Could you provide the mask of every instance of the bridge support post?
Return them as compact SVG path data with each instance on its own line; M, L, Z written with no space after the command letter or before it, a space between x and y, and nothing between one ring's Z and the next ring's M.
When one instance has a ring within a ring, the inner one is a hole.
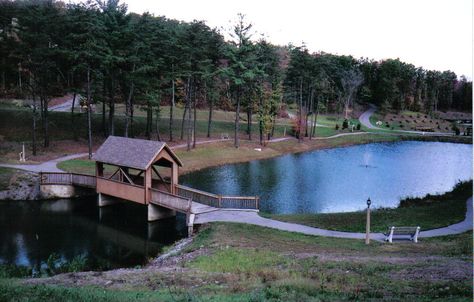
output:
M148 203L148 222L167 218L176 216L176 211L172 210L159 206L150 203L149 205Z
M119 203L121 201L117 198L116 198L99 193L98 196L98 206L101 207L112 205Z
M193 233L193 229L195 217L195 214L188 213L186 219L188 230L188 237L191 237Z

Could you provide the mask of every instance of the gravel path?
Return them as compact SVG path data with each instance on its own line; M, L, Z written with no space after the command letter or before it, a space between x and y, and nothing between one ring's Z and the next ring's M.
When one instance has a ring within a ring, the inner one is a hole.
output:
M278 221L261 217L254 211L233 210L219 209L219 210L196 215L194 223L199 224L214 222L230 222L245 223L287 231L319 236L343 238L356 239L365 239L365 233L357 233L334 231L311 227L298 224ZM467 200L467 210L465 220L459 223L442 228L420 232L419 238L442 236L457 234L472 230L473 210L472 197ZM371 233L371 239L379 241L383 241L385 237L382 233Z

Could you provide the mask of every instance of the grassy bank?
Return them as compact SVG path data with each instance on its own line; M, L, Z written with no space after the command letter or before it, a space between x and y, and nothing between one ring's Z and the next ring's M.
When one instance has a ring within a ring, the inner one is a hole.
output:
M264 148L255 141L242 140L240 148L236 149L231 141L199 145L194 149L188 152L185 148L175 149L175 151L184 164L183 168L180 171L181 174L209 167L275 157L287 154L304 152L314 150L380 142L393 142L405 140L436 141L468 143L472 143L472 140L460 137L430 137L408 136L400 136L396 135L367 133L367 134L343 136L329 139L322 139L306 140L301 143L292 138L285 141L270 143ZM80 173L91 174L95 173L94 163L86 159L75 159L59 163L58 167L66 171ZM259 147L261 151L254 150Z
M359 240L328 238L302 235L249 225L229 223L214 223L201 229L194 239L193 243L180 254L165 262L142 269L121 270L104 272L89 272L60 275L50 278L24 280L7 278L0 281L0 301L7 301L232 301L460 301L472 301L472 232L445 238L426 239L417 244L389 244L374 243L368 246Z
M264 148L255 141L242 140L240 148L236 149L231 141L199 145L194 149L188 151L184 148L175 149L175 152L184 164L181 173L185 173L209 167L232 163L244 162L253 160L264 159L283 155L291 153L297 153L320 149L339 147L377 142L389 142L398 141L404 138L397 136L387 135L361 134L363 135L344 136L328 139L307 140L299 144L296 139L291 138L285 141L270 143ZM94 162L86 159L74 159L59 163L58 167L66 171L79 173L94 174L95 172ZM254 150L257 148L261 149L261 151Z
M0 167L0 191L8 189L12 179L19 171L15 169Z
M466 211L466 200L472 196L473 185L472 181L469 182L459 183L452 191L441 195L428 195L422 198L408 198L401 201L399 207L394 209L376 209L371 211L371 230L375 232L385 232L389 226L420 226L422 230L438 228L459 222L464 220ZM273 219L307 225L326 229L353 232L365 232L366 215L365 211L328 214L302 214L282 215L262 214L262 215Z

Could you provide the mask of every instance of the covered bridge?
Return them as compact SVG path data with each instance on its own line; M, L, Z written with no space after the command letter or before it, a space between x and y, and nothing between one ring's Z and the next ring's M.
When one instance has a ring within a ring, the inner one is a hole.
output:
M127 138L123 137L109 136L106 141L102 144L93 157L96 162L96 190L99 195L99 206L105 206L116 202L117 198L135 202L144 205L151 205L154 192L167 193L171 196L176 194L176 186L178 182L178 173L182 163L170 148L163 142ZM149 206L149 220L162 218L174 215L174 211L156 208ZM151 207L155 215L150 215Z

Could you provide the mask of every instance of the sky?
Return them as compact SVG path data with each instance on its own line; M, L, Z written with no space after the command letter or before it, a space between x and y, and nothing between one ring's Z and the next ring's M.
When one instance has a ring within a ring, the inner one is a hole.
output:
M398 58L405 62L428 69L451 70L472 80L473 60L473 13L472 0L285 0L236 0L230 1L206 0L124 0L130 11L138 13L149 12L157 16L163 15L169 18L186 21L203 20L211 27L221 28L224 34L229 31L237 19L237 13L244 13L247 21L253 24L256 39L262 36L274 44L281 45L293 44L298 47L303 41L309 50L315 52L322 51L331 53L378 60L390 58Z

